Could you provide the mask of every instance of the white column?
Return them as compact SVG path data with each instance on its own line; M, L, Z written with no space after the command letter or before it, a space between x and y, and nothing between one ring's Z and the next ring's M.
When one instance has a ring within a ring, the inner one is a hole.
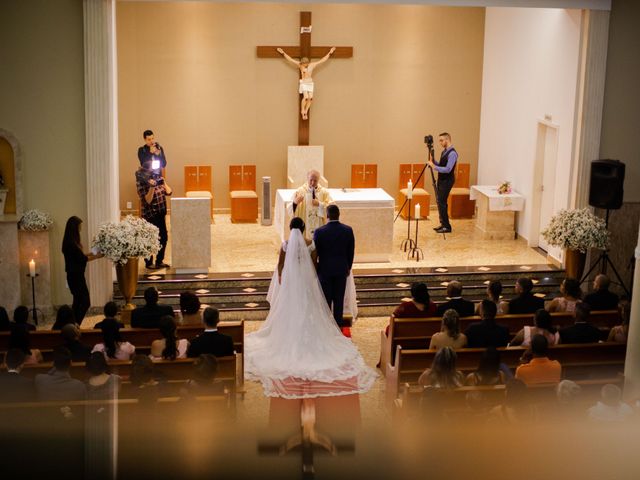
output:
M626 399L632 400L640 397L640 227L639 225L638 242L635 251L635 269L633 281L632 302L631 307L630 318L624 374L625 378L625 382L624 395Z
M583 10L582 24L578 86L576 94L576 109L573 148L572 177L569 204L572 208L583 208L588 206L588 199L591 161L599 158L601 130L603 111L609 24L609 11Z
M84 0L84 51L85 73L85 119L86 141L87 209L86 232L90 243L101 223L118 220L119 216L118 203L118 195L117 104L116 50L115 39L115 0ZM88 270L88 281L93 306L101 306L112 297L113 266L107 259L90 262Z

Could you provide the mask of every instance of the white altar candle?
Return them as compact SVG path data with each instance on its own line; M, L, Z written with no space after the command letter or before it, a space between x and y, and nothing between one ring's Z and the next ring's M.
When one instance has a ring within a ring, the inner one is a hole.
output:
M36 275L36 267L35 262L32 258L29 263L29 274L31 277L35 277Z
M415 208L415 215L414 215L416 219L419 219L420 217L420 204L418 203L416 203Z
M412 191L413 187L411 179L410 179L407 184L407 197L408 199L412 199Z

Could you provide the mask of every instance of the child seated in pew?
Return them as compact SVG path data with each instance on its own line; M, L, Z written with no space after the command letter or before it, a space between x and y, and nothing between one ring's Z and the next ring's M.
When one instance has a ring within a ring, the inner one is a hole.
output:
M122 340L120 333L120 327L119 322L112 318L103 320L102 325L103 342L95 345L92 352L100 352L104 354L106 360L112 359L117 360L130 360L135 352L135 346L128 342Z
M457 311L453 309L449 309L444 312L442 319L441 331L433 335L430 342L429 349L434 349L439 350L445 347L450 347L455 350L463 348L467 345L467 338L465 334L460 332L459 319L459 315Z
M150 359L155 360L174 360L177 358L187 358L187 352L189 345L189 340L176 338L176 323L174 317L167 315L160 318L160 331L163 337L162 339L154 340L151 345Z

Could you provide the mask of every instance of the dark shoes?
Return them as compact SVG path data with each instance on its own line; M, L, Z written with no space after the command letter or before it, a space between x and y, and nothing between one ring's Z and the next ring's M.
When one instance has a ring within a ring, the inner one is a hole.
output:
M166 268L170 268L170 265L163 262L160 263L155 265L155 268L158 269Z
M145 268L150 270L154 270L158 268L153 263L149 263L145 262Z
M438 231L440 229L444 227L441 225L438 226L433 228L434 231Z
M435 230L435 232L440 234L445 233L451 233L451 228L443 227L442 226Z

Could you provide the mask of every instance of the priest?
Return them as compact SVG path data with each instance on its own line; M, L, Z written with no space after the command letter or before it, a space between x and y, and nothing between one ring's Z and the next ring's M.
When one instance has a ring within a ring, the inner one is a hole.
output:
M297 189L293 196L292 202L288 206L288 213L293 216L302 218L306 226L305 237L311 240L316 229L325 224L326 212L326 208L332 201L329 190L319 185L320 173L315 170L310 170L307 174L307 182Z

